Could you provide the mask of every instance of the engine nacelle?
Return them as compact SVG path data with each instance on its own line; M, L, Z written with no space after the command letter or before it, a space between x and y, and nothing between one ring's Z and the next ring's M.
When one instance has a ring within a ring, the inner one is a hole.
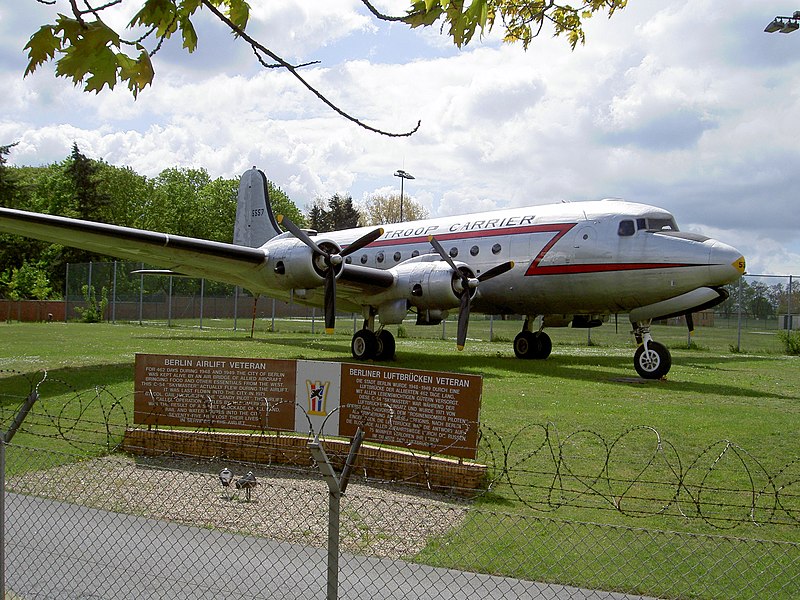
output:
M395 269L397 276L396 289L408 299L409 303L420 311L432 311L437 314L460 306L461 277L455 274L447 264L441 261L433 262L417 262L398 265ZM465 270L470 278L475 276L464 263L455 263L460 270Z
M324 256L314 251L304 244L300 243L292 237L270 243L268 250L268 264L272 271L271 276L277 287L284 289L309 289L324 286L325 274L327 267ZM335 242L328 240L314 240L320 248L333 254L338 254L341 249ZM341 265L337 265L337 275L341 270Z

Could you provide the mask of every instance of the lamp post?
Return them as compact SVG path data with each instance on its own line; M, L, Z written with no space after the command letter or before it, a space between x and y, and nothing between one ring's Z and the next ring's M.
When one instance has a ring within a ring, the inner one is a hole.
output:
M800 11L795 11L791 17L781 16L776 16L766 27L764 31L768 33L773 33L778 32L788 34L800 28Z
M397 170L394 174L394 176L401 178L400 210L400 222L404 221L403 220L403 209L404 187L404 180L408 179L411 180L415 179L415 177L409 173L403 170Z

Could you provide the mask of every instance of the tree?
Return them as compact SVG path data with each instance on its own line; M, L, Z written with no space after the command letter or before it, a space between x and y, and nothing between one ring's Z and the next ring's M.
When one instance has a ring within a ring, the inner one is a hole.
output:
M17 142L7 145L0 145L0 204L11 207L15 205L15 198L18 191L19 185L16 175L7 165L7 160L6 156L10 155L11 149L18 143Z
M428 217L427 210L413 198L404 195L402 205L402 220L400 206L400 194L392 194L387 196L379 195L372 196L365 204L365 211L362 215L361 225L379 225L385 223L395 223L423 219Z
M99 221L106 220L106 209L110 204L110 198L100 190L100 183L98 177L99 168L97 162L90 159L81 153L76 143L73 143L71 155L66 164L65 170L73 185L73 207L79 218Z
M207 9L240 40L250 46L260 64L266 69L285 69L322 102L346 119L370 131L391 136L409 136L417 130L421 124L406 132L393 133L369 126L340 108L301 75L301 69L315 62L292 64L247 33L251 5L245 0L103 0L98 5L86 0L81 3L71 0L71 16L56 12L52 23L46 23L34 32L25 48L29 59L25 75L33 72L46 62L55 61L55 74L83 85L85 91L97 92L123 82L135 97L154 80L155 68L152 59L173 35L180 35L184 49L191 54L197 48L198 38L192 19L199 9ZM541 33L546 22L553 26L554 35L566 35L572 47L584 42L583 21L599 11L607 11L609 16L626 5L627 0L587 0L578 8L548 0L413 0L404 16L383 15L367 0L360 0L377 20L403 23L411 27L427 27L439 23L459 48L468 44L478 30L482 33L500 22L505 31L504 38L509 43L519 42L527 49L532 39ZM108 24L113 20L100 18L124 6L139 7L128 27L130 38L126 39ZM36 0L58 11L57 3L47 0Z
M309 226L313 229L320 232L332 231L357 227L361 216L358 210L354 207L352 197L336 194L326 201L318 198L309 210L308 215Z

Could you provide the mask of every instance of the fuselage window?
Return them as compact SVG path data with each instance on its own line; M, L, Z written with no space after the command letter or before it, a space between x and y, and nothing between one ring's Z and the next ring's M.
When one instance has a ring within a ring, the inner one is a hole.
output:
M473 246L470 248L470 252L471 256L477 256L479 253L479 247L477 246Z
M420 254L419 250L414 250L411 255L413 259L414 258L416 257Z
M451 258L453 258L457 257L459 252L458 249L459 248L453 247L449 250L449 254Z
M619 223L618 232L618 236L632 236L635 232L635 228L633 220L623 220Z
M352 257L348 256L347 258L346 256L345 263L348 264L352 264Z
M500 253L502 249L501 245L499 244L494 244L492 247L492 253L496 255Z
M401 258L401 253L399 252L395 252L393 256L393 258L395 262L399 262Z
M637 229L639 230L646 229L647 227L647 222L645 218L638 218L637 221Z
M382 263L383 262L385 257L383 252L379 252L376 257L376 259L378 263Z
M366 264L368 259L367 255L365 254L363 254L360 259L360 261L362 264Z

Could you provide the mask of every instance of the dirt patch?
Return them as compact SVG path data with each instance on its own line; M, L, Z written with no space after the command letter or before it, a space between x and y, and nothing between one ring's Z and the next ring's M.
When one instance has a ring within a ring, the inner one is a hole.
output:
M109 456L15 476L7 482L7 491L55 499L100 509L200 527L324 548L327 542L329 491L320 474L309 472L294 472L271 467L225 463L217 461L165 458L132 458L121 456ZM467 509L466 503L427 493L353 482L341 502L340 542L342 550L379 557L408 558L419 552L431 538L441 536L463 523ZM244 490L222 487L217 474L225 467L233 471L236 480L251 470L258 481L248 501Z

